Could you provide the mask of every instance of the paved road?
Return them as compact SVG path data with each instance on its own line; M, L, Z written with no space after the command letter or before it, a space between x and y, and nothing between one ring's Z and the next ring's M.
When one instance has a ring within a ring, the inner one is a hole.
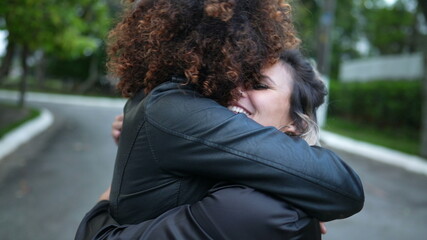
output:
M56 118L55 125L47 132L6 159L0 166L0 239L5 240L63 240L72 239L76 228L83 215L95 202L98 195L110 184L116 148L110 137L110 124L115 114L120 113L120 108L107 108L52 104L42 104L52 111ZM366 197L366 205L362 212L346 220L335 221L327 224L329 232L323 239L328 240L407 240L425 240L427 235L427 177L361 158L357 156L340 153L359 173L365 185Z
M53 113L56 119L55 124L48 132L39 137L11 156L4 160L0 167L3 171L0 184L0 240L69 240L74 238L75 231L84 214L93 206L99 196L110 184L116 151L116 147L110 136L111 122L116 113L122 112L120 108L104 108L84 107L69 105L42 104ZM4 168L13 169L5 178Z
M330 240L427 240L427 177L394 167L340 152L339 153L359 174L363 182L365 190L366 200L364 209L358 214L348 219L336 221L327 224L329 232L323 239Z

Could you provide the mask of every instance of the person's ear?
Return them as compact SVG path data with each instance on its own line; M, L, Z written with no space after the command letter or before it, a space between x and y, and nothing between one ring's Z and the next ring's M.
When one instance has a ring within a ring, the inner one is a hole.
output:
M286 134L290 136L298 136L299 134L295 126L295 125L291 124L286 130L285 133Z
M298 136L299 134L297 130L296 126L293 121L292 123L291 121L291 123L280 128L279 130L285 133L290 136Z

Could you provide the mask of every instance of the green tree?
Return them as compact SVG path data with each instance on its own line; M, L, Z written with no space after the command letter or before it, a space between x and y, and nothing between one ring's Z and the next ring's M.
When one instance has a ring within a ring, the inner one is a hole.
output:
M399 0L391 6L387 5L384 0L341 0L336 2L335 22L332 34L332 40L331 77L334 78L338 77L340 64L343 60L359 58L362 54L357 47L362 41L366 42L370 50L369 55L394 54L405 52L414 52L417 48L416 41L420 34L417 27L417 14L407 8L408 1ZM306 53L316 59L318 58L316 48L318 45L318 32L320 20L320 7L324 2L324 0L301 0L295 2L294 8L295 12L295 24L303 41L302 46Z
M359 20L360 11L359 6L356 1L350 0L341 0L336 1L335 22L332 34L331 43L332 47L331 68L331 77L336 79L342 59L356 58L360 55L355 47L360 37L360 31ZM295 21L296 27L302 40L302 46L305 53L315 59L318 59L317 52L319 33L319 27L322 1L309 0L294 1Z
M362 1L361 7L363 19L362 31L370 44L371 50L371 55L380 55L399 54L405 52L413 52L416 48L416 42L412 40L417 38L418 33L417 26L417 15L407 9L405 5L402 1L398 1L391 6L385 6L380 2Z
M316 40L316 23L320 13L320 7L317 2L318 1L312 0L301 0L299 1L295 1L293 9L294 11L294 23L297 31L302 41L302 48L305 53L310 56L315 57L317 43Z
M105 1L91 0L70 0L66 1L56 0L23 0L19 1L9 0L4 0L0 2L0 18L4 19L4 23L2 27L8 31L8 44L12 43L20 46L20 55L23 72L20 85L21 97L19 101L19 105L23 106L26 87L26 81L28 74L28 58L32 52L39 50L49 55L65 58L75 58L84 55L91 55L101 45L101 41L109 27L108 9Z

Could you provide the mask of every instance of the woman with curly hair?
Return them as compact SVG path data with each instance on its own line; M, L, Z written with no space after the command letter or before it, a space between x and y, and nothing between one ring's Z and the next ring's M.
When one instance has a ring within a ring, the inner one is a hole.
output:
M297 46L298 42L291 24L289 6L285 1L271 0L198 0L143 0L129 7L123 18L110 35L109 68L120 80L118 86L124 96L131 97L124 109L124 121L111 188L109 213L118 224L136 224L152 219L178 206L198 202L219 181L231 182L268 193L280 200L303 210L312 217L324 221L347 217L359 211L363 205L363 191L358 175L335 154L321 147L310 147L304 140L287 136L281 132L289 123L283 126L261 125L257 121L258 112L252 112L239 105L231 110L245 114L236 114L226 108L227 104L240 99L242 90L256 90L264 85L261 69L277 64L281 51ZM121 227L112 229L107 227L102 232L114 235L120 232Z
M207 0L203 1L189 0L142 0L129 4L121 22L110 32L108 53L109 59L108 66L111 73L121 81L117 85L124 97L132 97L142 90L147 93L160 84L170 80L171 76L180 76L186 78L186 82L194 85L199 93L224 105L236 95L235 89L238 85L251 86L258 83L262 77L260 71L263 66L273 63L278 59L281 51L294 48L299 44L291 20L291 7L285 0L252 1L244 0Z

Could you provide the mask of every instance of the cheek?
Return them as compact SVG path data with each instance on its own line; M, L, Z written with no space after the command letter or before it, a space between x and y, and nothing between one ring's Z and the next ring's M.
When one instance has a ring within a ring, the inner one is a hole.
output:
M290 112L290 104L289 99L283 96L280 96L282 97L275 99L276 103L274 109L271 110L273 111L272 113L280 123L281 124L287 124L291 121Z
M289 97L281 92L266 92L260 91L258 92L251 92L250 97L252 105L256 110L256 114L253 116L251 118L262 125L267 126L273 126L278 127L281 125L290 123L289 116L289 110L290 108Z
M271 110L277 113L281 113L281 114L290 112L289 111L290 105L289 100L287 97L282 94L277 94L273 96L271 96L271 98L269 100L270 103L274 103L269 105L271 105Z
M259 106L260 110L259 115L261 121L266 122L269 126L274 125L272 126L278 127L281 125L289 123L289 103L283 95L272 95L267 98L263 98L262 106Z

